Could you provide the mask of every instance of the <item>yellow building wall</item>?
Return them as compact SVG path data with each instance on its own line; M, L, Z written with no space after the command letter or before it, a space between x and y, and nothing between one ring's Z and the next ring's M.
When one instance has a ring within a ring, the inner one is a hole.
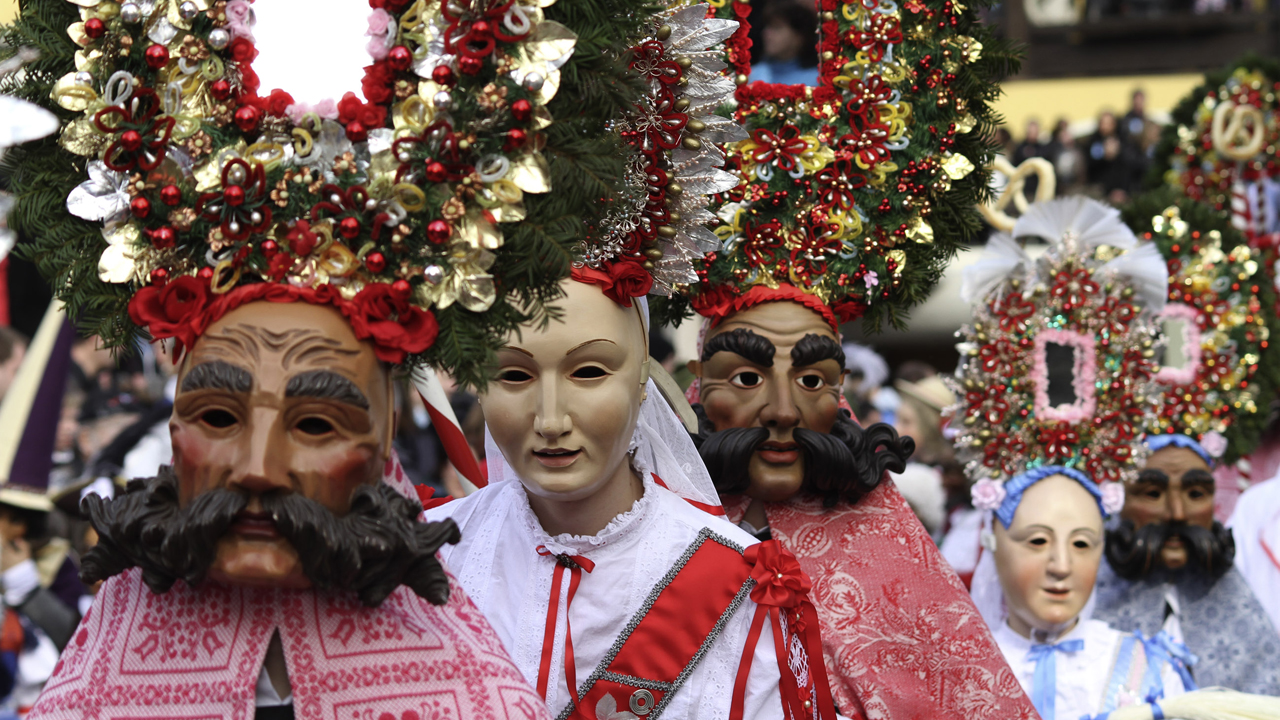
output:
M17 0L0 0L0 23L9 23L16 17L18 9Z
M1037 119L1046 131L1061 117L1072 123L1096 119L1101 112L1110 110L1121 116L1128 111L1132 92L1136 89L1144 89L1148 114L1170 112L1179 101L1202 82L1201 74L1177 74L1173 75L1159 75L1027 80L1013 80L1003 84L1003 95L995 105L1004 118L1011 133L1017 138L1021 138L1028 119Z

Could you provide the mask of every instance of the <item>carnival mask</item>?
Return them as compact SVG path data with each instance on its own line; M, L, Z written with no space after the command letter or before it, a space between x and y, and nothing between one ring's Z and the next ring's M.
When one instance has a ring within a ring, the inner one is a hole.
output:
M1032 485L1025 492L1008 529L994 521L995 548L994 557L1008 612L1008 625L1024 637L1030 637L1033 630L1055 635L1070 629L1092 593L1102 555L1103 521L1096 499L1077 481L1062 475L1053 475Z
M1234 543L1230 531L1213 519L1215 482L1208 465L1198 454L1187 448L1170 446L1160 449L1151 454L1138 478L1127 486L1120 526L1108 531L1106 557L1117 575L1130 579L1143 577L1158 566L1175 571L1187 567L1217 577L1230 568L1234 555Z
M628 462L629 444L636 426L648 373L646 341L638 309L623 307L604 295L598 286L565 280L562 318L541 328L526 325L508 338L508 345L499 351L499 372L481 399L486 422L498 446L536 505L583 500L616 483L625 483L634 478Z
M457 538L456 526L416 522L421 506L380 481L393 428L389 376L370 343L359 341L342 315L332 307L302 303L256 302L227 312L198 339L183 363L171 423L173 466L112 502L90 501L88 510L101 537L98 549L84 560L85 573L100 580L138 564L152 589L162 593L178 579L194 584L206 576L224 583L300 588L311 586L352 590L373 606L402 582L435 602L447 598L447 583L433 557L440 544Z
M828 485L856 465L848 444L832 434L840 418L838 403L845 357L833 331L819 314L795 302L766 302L731 316L707 334L700 360L689 362L689 369L701 379L701 408L712 431L699 439L699 449L720 492L742 493L766 501L783 501L799 492L809 476L811 485Z

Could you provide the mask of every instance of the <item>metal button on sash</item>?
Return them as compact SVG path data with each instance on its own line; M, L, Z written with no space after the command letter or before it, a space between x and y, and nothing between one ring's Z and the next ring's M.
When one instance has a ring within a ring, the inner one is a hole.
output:
M649 690L643 689L639 689L634 691L629 701L630 709L633 713L639 716L643 716L647 715L653 710L655 702L653 695Z

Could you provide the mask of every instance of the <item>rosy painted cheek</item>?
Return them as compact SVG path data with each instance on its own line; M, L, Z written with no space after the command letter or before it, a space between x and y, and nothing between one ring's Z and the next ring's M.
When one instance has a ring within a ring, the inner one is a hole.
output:
M703 406L708 418L717 430L732 428L749 427L755 425L757 410L747 403L741 402L726 389L717 389L704 395Z
M835 423L839 406L838 399L829 395L824 395L814 399L802 413L803 427L820 433L830 433Z
M305 466L290 468L298 477L303 495L320 503L333 512L341 514L349 510L351 495L358 486L378 480L378 465L376 453L366 446L356 445L319 453L307 453L308 448L300 448L293 458L309 458Z
M175 422L171 424L171 442L173 450L173 465L178 476L180 500L184 503L193 497L211 489L208 485L208 479L222 474L217 470L231 454L223 443L216 443L189 428L185 423Z

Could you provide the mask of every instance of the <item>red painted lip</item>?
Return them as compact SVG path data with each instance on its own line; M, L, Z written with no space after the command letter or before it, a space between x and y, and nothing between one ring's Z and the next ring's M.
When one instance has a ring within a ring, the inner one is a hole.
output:
M1051 588L1045 588L1044 591L1049 594L1056 597L1064 598L1072 592L1069 588L1065 589Z
M794 442L787 442L767 441L758 445L757 452L762 460L768 464L781 465L790 465L800 460L800 446Z
M281 537L275 523L270 514L263 512L256 512L242 511L231 527L232 532L246 538L254 539L273 540Z
M559 448L549 448L540 450L534 450L533 454L538 461L545 467L552 468L563 468L572 465L581 454L581 450L571 450Z

